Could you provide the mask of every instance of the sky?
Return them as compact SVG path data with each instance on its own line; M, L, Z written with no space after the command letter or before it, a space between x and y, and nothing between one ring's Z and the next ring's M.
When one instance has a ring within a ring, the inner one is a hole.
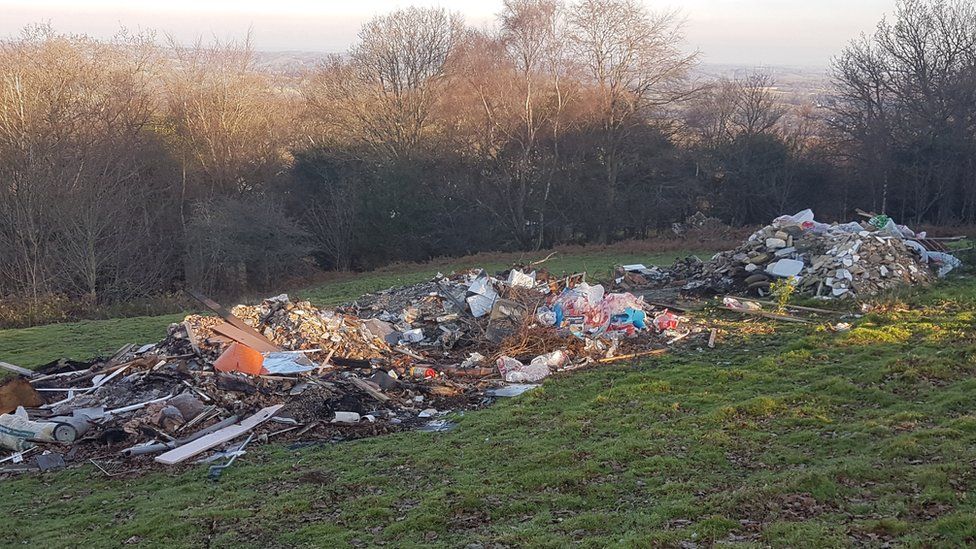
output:
M60 32L82 33L107 39L124 26L130 30L153 29L186 42L212 37L224 39L239 37L252 28L256 49L270 51L299 50L329 52L344 52L354 41L360 25L371 17L411 5L437 6L462 13L472 26L486 26L500 10L503 0L167 0L160 2L148 0L0 0L0 37L16 36L25 25L49 21ZM779 65L825 67L850 39L862 32L871 32L884 14L891 13L897 0L643 0L651 10L679 9L687 19L685 30L687 50L701 49L704 63L750 65Z

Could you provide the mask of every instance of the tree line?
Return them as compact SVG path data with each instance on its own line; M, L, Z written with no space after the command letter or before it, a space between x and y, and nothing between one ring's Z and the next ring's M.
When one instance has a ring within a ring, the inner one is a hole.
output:
M349 53L329 57L299 78L259 70L250 41L185 44L150 34L121 33L111 40L61 34L43 25L0 43L0 294L37 302L53 295L95 302L120 301L191 286L228 294L277 286L319 270L367 269L384 263L494 250L536 250L564 243L603 243L650 236L699 211L734 225L761 224L782 213L813 206L823 218L844 218L856 207L891 213L903 222L952 224L976 222L976 12L965 0L905 0L874 34L856 39L833 61L831 92L811 102L784 102L768 73L704 81L693 75L700 56L684 47L680 13L648 11L638 0L507 0L493 27L476 29L443 8L408 8L368 20Z

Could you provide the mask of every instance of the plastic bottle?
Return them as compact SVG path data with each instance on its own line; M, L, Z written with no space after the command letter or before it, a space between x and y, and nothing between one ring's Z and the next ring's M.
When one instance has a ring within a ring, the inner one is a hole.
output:
M416 366L410 368L408 372L410 376L416 379L429 379L437 377L437 371L428 367Z

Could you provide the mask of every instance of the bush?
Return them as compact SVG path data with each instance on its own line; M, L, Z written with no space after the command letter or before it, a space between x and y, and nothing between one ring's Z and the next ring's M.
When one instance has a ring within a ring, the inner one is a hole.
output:
M294 221L285 215L283 208L267 197L258 196L250 198L229 198L209 200L195 205L187 230L186 280L189 285L217 295L238 295L247 291L281 286L283 280L295 279L309 274L311 268L307 259L311 249L308 234Z

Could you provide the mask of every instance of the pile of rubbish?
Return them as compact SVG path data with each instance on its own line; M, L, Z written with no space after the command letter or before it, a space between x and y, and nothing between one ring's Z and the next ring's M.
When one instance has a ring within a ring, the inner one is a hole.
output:
M0 367L18 374L0 388L0 447L12 453L0 461L0 472L49 469L89 461L111 476L153 465L225 461L210 467L215 478L255 441L278 440L302 444L371 436L407 429L442 430L452 427L446 414L486 406L499 397L516 395L555 372L660 354L670 345L707 331L690 320L628 293L609 293L600 285L588 285L583 274L561 277L517 267L497 278L479 270L441 276L427 282L368 295L334 310L320 309L305 301L294 302L284 295L227 310L206 297L190 292L216 315L191 315L171 326L163 342L141 346L127 345L111 357L84 363L60 360L33 371L0 362Z
M806 210L791 216L782 216L753 234L737 248L717 254L708 261L691 258L677 261L670 269L645 268L641 265L624 267L618 270L616 282L627 288L678 286L686 294L752 293L761 296L769 295L774 282L786 280L795 286L797 293L823 299L865 299L905 285L927 284L960 266L961 262L951 254L942 242L955 239L929 239L924 232L918 234L882 215L864 214L865 221L830 225L817 222L812 211Z

